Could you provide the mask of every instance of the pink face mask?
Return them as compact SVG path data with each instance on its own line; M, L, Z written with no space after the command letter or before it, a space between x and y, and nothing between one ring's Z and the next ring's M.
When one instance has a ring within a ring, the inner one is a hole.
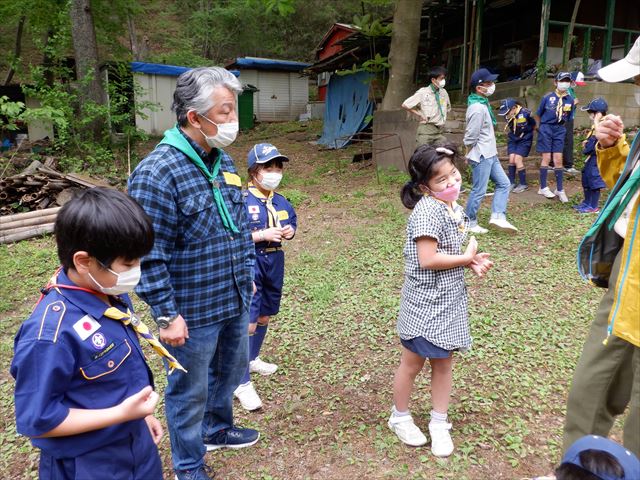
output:
M459 181L454 184L450 186L439 192L435 192L430 190L430 194L435 198L445 202L452 202L457 200L459 196L461 188L461 181Z

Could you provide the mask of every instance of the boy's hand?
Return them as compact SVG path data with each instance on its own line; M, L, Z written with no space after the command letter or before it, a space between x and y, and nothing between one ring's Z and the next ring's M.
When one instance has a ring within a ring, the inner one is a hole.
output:
M151 386L147 386L138 392L125 399L120 405L121 408L124 413L126 421L147 417L153 413L159 400L159 395L153 390Z
M167 328L159 328L160 340L165 343L174 347L181 347L189 337L188 328L185 321L180 314Z
M603 117L599 111L595 116L594 120L595 126L595 134L601 148L608 148L614 145L623 134L624 125L621 118L619 116L610 114Z
M282 228L282 236L286 239L288 240L294 237L295 231L291 225L286 225L286 226Z
M477 250L477 241L475 237L476 236L471 236L469 240L469 242L464 254L468 259L470 263L473 261L475 256L476 256Z
M270 227L270 228L263 230L265 239L266 240L270 242L281 242L283 234L283 229L276 227Z
M154 444L158 445L163 435L163 429L161 424L159 420L152 415L145 416L145 421L149 429Z
M481 278L492 268L493 262L489 258L490 254L482 252L476 254L473 260L469 265L469 268L473 271L475 275Z

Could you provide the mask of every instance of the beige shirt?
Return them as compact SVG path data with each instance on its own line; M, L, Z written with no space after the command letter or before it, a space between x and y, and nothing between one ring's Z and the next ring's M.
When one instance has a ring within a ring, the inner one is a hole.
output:
M444 126L447 114L451 109L450 99L447 92L443 87L438 90L442 115L437 103L435 94L431 86L421 88L403 102L402 107L405 108L419 110L426 120L420 123L430 123L439 126Z

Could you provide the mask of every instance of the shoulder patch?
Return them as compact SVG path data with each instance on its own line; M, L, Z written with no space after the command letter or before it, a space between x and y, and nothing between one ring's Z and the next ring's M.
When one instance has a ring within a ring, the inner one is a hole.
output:
M66 305L60 300L48 304L42 316L40 328L38 335L38 340L49 341L56 343L62 319L66 311Z
M242 187L241 180L239 176L235 173L224 171L223 174L226 184L236 186L240 188Z

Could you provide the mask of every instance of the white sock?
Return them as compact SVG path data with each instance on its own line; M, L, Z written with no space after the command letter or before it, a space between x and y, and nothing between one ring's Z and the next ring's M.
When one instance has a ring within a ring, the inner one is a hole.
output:
M430 414L431 416L430 424L446 423L447 421L447 413L440 413L433 410L432 410Z
M410 415L410 412L408 410L404 411L400 411L396 409L395 404L392 409L392 416L395 417L399 417L406 416Z

